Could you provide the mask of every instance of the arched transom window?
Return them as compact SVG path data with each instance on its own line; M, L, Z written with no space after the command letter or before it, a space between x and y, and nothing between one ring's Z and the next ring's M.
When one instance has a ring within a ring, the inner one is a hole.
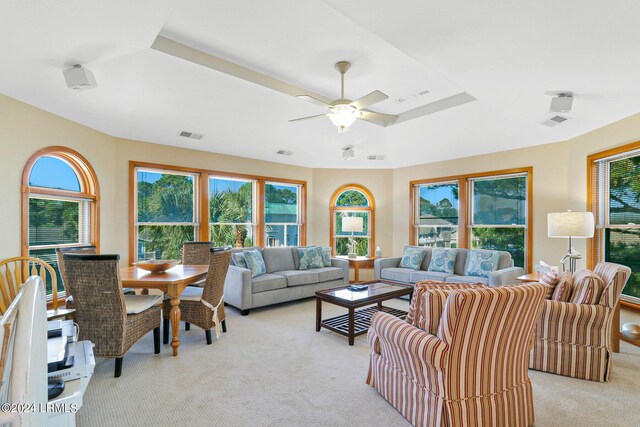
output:
M352 236L355 242L355 253L359 256L373 256L375 251L374 232L375 222L374 218L375 210L375 203L370 191L361 185L353 184L348 184L337 189L330 200L331 227L331 242L334 255L349 255L349 241Z
M29 159L23 171L22 186L22 255L40 258L48 263L55 269L58 276L58 283L61 283L56 256L56 248L84 245L98 245L98 216L99 190L97 178L93 169L83 156L73 150L63 147L48 147L37 152Z

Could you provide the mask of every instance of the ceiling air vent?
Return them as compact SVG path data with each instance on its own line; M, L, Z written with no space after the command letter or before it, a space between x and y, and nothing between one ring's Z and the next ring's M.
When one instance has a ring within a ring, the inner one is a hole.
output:
M283 149L276 151L276 154L280 155L289 156L290 156L295 153L294 152L289 150L281 150Z
M562 116L556 115L545 121L541 124L551 127L555 126L568 120L568 118Z
M385 156L383 155L369 155L368 154L367 159L372 161L379 160L384 160Z
M204 136L204 135L191 132L183 131L181 131L178 135L182 137L198 140L201 140Z

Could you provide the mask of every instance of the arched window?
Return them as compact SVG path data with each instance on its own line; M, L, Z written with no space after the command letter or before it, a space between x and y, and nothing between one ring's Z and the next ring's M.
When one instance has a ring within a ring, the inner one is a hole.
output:
M84 245L98 245L99 205L99 186L94 170L84 157L73 150L63 147L48 147L37 152L29 159L23 171L22 182L22 255L40 258L50 264L56 270L59 284L61 281L57 265L56 248ZM52 289L46 289L49 294Z
M330 222L331 244L334 255L349 255L349 241L352 236L355 241L355 253L359 256L373 256L375 249L374 235L375 223L374 217L375 211L375 205L373 197L368 189L360 185L354 184L348 184L337 189L332 196L330 202Z

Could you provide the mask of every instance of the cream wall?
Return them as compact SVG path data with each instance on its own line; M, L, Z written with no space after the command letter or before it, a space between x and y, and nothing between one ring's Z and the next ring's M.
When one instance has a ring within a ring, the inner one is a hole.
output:
M568 244L567 239L553 239L547 237L546 214L549 212L571 210L582 211L587 208L587 174L586 157L590 154L635 141L640 140L640 113L625 119L567 141L447 161L395 169L393 177L393 256L400 255L409 238L409 181L529 166L533 166L533 263L542 259L555 266L567 250ZM586 251L586 240L576 238L574 246L583 255ZM584 260L580 260L577 267L584 267Z

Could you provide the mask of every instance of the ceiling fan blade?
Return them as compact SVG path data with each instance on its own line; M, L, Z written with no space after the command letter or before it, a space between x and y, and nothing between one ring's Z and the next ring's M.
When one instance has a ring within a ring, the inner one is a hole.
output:
M307 95L297 95L296 98L301 99L319 106L326 108L330 108L332 106L331 105L323 101L311 96Z
M385 125L393 123L399 118L399 116L380 113L368 111L360 111L361 115L357 118L367 121L377 123L384 123Z
M357 100L353 101L350 105L354 107L359 110L382 101L388 99L387 95L377 90L364 96Z
M291 122L306 120L322 117L324 117L328 114L320 114L318 115L310 116L294 119L288 121Z

